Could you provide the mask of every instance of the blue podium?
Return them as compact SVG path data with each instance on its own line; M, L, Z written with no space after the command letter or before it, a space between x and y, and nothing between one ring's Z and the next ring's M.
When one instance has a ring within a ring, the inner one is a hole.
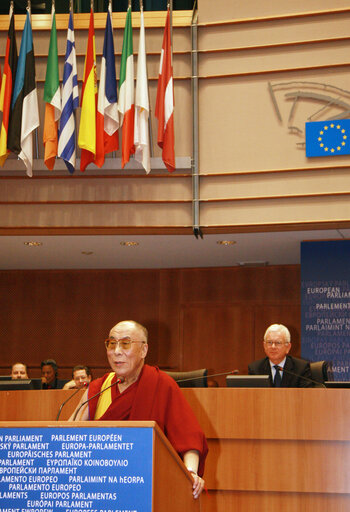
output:
M152 421L118 422L82 422L22 421L10 422L0 421L0 500L2 508L27 512L34 510L41 512L167 512L183 510L190 512L199 510L199 502L191 496L192 479L180 458L156 423Z

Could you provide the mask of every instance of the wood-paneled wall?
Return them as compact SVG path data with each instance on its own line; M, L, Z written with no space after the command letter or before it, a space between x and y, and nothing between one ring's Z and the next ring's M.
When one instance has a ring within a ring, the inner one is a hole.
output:
M227 268L120 270L25 270L0 272L0 318L1 332L0 355L0 373L5 375L12 362L22 361L28 364L32 378L39 375L40 360L50 357L57 359L61 378L69 378L71 368L76 364L88 364L96 377L102 374L107 366L103 342L112 326L122 319L136 319L149 329L150 344L148 362L166 369L188 370L205 366L212 373L228 371L236 368L246 374L248 362L264 355L261 341L267 325L277 322L286 324L291 329L293 344L291 353L300 354L300 298L299 294L300 272L299 265L248 268L234 267ZM224 385L224 378L218 381Z

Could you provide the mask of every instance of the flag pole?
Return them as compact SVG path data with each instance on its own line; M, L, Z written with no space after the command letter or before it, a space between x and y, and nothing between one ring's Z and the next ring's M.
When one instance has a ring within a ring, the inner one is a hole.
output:
M39 159L39 150L38 133L38 129L36 128L34 132L35 136L35 145L36 159ZM31 0L27 0L27 10L29 14L30 18L31 16Z
M168 0L167 6L167 10L169 10L169 14L170 30L170 35L171 53L171 65L173 65L173 27L172 23L173 5L173 0Z
M112 0L109 0L108 5L108 9L107 16L109 15L108 12L110 13L111 18L112 32L113 30L113 11ZM111 158L116 158L116 151L112 151L111 154Z
M153 157L154 153L153 146L153 141L152 124L151 105L149 101L149 107L148 126L149 135L150 149L150 157ZM143 0L140 0L140 12L143 13ZM149 83L147 79L147 86L148 94L148 98L150 97L149 92Z

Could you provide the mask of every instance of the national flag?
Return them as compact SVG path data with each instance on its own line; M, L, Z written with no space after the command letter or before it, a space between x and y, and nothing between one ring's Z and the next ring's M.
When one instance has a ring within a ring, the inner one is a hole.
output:
M18 57L15 33L15 26L13 9L13 5L11 3L9 15L9 25L7 41L3 76L1 85L0 100L0 109L3 113L0 137L0 164L2 167L9 153L7 147L9 126L11 122L11 106L13 87L15 81Z
M137 76L135 100L135 114L134 133L135 155L135 159L142 164L147 173L149 173L151 168L150 163L149 126L148 128L149 110L148 83L147 78L146 53L145 44L145 34L143 10L141 8L139 46L137 64Z
M58 156L63 159L71 175L75 170L76 160L76 134L75 111L79 105L76 54L74 33L73 16L70 12L67 34L67 38L65 60L63 73L62 96L62 111L60 119L58 149Z
M346 155L350 154L350 119L341 119L336 120L331 120L316 122L305 122L306 157L320 157L327 156Z
M158 145L162 150L162 159L169 172L175 170L174 135L174 120L173 116L174 108L173 81L172 56L170 30L170 14L168 9L162 47L161 53L157 93L155 115L158 120L158 135L157 139Z
M97 87L96 64L94 25L94 18L92 8L90 14L89 30L87 47L84 70L81 100L81 112L78 141L78 144L81 149L81 155L80 170L84 171L87 165L94 162L96 154L96 123L97 101Z
M134 144L134 112L135 108L134 103L134 74L133 51L132 29L131 16L131 6L127 11L124 34L122 52L120 72L118 109L121 115L120 120L120 125L122 125L122 168L129 161L130 155L134 153L135 149Z
M79 106L77 66L74 35L73 14L69 13L69 18L67 34L67 38L66 53L64 61L62 91L62 114L61 112L58 140L58 156L63 160L67 167L68 171L72 174L75 170L76 153L75 140L75 111Z
M27 176L32 176L33 156L33 132L39 125L39 115L35 77L35 63L31 23L30 18L29 11L27 11L26 19L22 37L15 82L11 106L12 110L12 118L9 131L8 140L8 148L19 156L23 161L26 167Z
M58 149L58 123L61 113L61 98L59 82L58 57L56 24L55 9L53 2L52 7L52 22L49 49L44 90L45 112L45 117L43 139L45 149L44 156L44 161L49 170L53 170Z
M95 163L99 168L104 164L105 154L115 151L119 149L119 141L118 137L119 119L117 100L117 86L115 66L115 60L113 36L112 21L111 2L107 14L102 60L101 64L100 79L98 95L97 118L97 127L96 154Z

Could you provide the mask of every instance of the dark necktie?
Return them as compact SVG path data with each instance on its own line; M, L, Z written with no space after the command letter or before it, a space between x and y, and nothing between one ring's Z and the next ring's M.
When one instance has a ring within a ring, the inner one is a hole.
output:
M281 376L278 365L274 365L274 367L276 371L274 381L274 386L277 387L281 387Z

